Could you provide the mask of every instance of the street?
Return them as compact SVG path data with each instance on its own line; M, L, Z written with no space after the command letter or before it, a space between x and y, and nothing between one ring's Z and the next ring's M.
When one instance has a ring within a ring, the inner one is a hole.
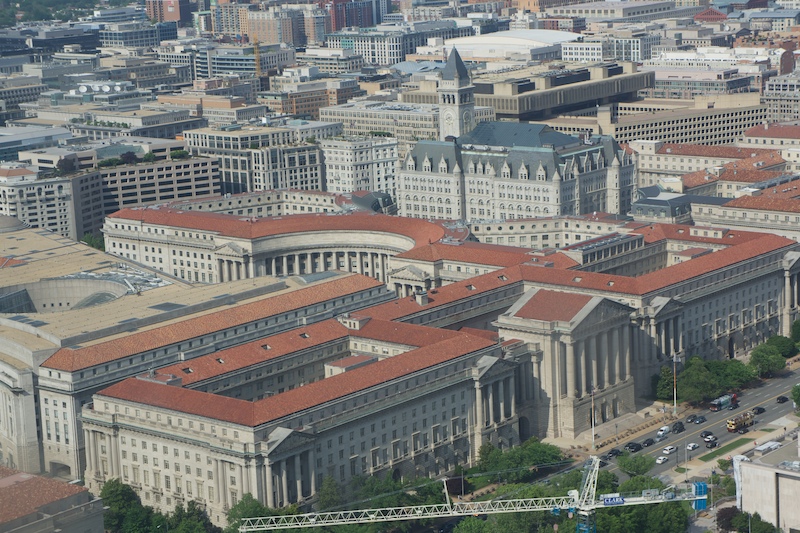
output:
M677 434L669 432L667 439L644 448L636 454L646 454L656 458L663 455L662 451L667 446L672 445L678 448L677 452L667 455L668 459L664 464L656 465L650 473L654 476L669 474L677 467L692 459L713 451L706 448L700 433L704 431L711 431L716 436L721 447L739 438L746 438L760 428L777 420L793 411L792 401L781 404L776 403L776 398L781 395L789 397L792 386L798 383L798 371L788 371L780 376L762 382L760 387L743 390L739 395L739 408L734 410L724 410L717 412L712 412L707 409L700 410L697 414L705 416L708 420L702 424L686 423L687 413L678 420L684 421L685 431ZM758 406L763 407L765 412L756 416L755 423L747 434L729 433L726 428L726 419ZM640 443L649 437L655 439L658 426L646 435L639 435L634 439L622 440L615 447L621 450L624 445L632 440ZM605 469L625 478L616 466L616 459L611 459ZM697 443L700 447L692 451L686 451L686 445L691 442ZM708 463L710 468L716 466L716 460ZM728 457L727 453L720 458Z

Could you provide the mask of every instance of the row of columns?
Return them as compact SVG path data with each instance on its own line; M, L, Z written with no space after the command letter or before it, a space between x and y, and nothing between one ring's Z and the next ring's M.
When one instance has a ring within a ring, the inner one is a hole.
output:
M370 276L385 282L388 269L389 253L384 253L354 250L310 252L277 255L268 257L258 257L246 256L241 259L218 259L218 278L221 283L267 275L280 276L307 274L332 270L343 270ZM339 266L340 262L344 262L344 267Z
M282 507L300 501L306 496L310 496L316 492L316 481L314 473L313 456L309 450L270 463L264 467L266 479L266 502L268 507L273 508ZM303 485L303 464L305 464L305 474L309 480L304 494ZM295 487L291 492L289 480L291 472Z
M630 375L632 354L631 345L631 328L627 324L603 331L596 335L559 344L564 345L566 368L565 394L569 398L581 397L592 392L592 387L604 389L612 385L625 381ZM538 367L534 365L534 377L536 380Z
M476 424L478 428L492 426L514 417L516 413L516 385L513 377L505 377L489 384L475 383L476 393Z

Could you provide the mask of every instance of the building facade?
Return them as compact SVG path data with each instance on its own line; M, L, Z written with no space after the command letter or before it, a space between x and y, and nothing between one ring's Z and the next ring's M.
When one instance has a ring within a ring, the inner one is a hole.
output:
M630 206L635 185L633 160L610 137L591 137L584 140L556 132L541 124L525 124L486 122L454 141L420 141L406 156L401 166L398 183L398 201L400 215L409 217L472 220L530 218L536 216L573 215L595 212L626 213Z
M386 193L394 197L396 193L396 175L398 159L398 144L396 139L389 137L341 137L320 140L325 166L325 190L334 193L346 193L356 191L378 191Z

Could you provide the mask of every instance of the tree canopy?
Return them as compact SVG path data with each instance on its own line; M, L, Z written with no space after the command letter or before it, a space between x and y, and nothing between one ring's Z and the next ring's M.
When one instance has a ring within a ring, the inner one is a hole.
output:
M784 358L788 358L792 357L798 353L798 349L794 341L786 336L776 335L767 339L766 344L777 349Z
M628 453L625 453L617 458L617 465L621 471L632 477L643 476L655 466L655 458L651 456L640 454L636 455Z
M755 370L758 376L774 374L778 372L784 368L786 363L778 348L766 344L762 344L755 348L751 353L749 366Z

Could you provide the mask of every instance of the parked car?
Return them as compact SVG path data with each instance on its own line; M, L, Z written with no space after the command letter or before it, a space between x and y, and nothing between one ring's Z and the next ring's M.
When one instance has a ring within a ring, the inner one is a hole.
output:
M789 399L785 396L778 396L776 400L777 402L777 403L781 404L787 402L788 400Z
M687 444L686 448L688 451L692 451L700 447L699 446L697 443L691 442Z
M677 451L677 449L675 446L671 445L666 447L662 450L662 454L669 455Z
M697 415L693 414L688 416L686 422L688 423L692 423L697 419Z
M656 460L656 464L663 464L667 462L668 461L668 457L664 456L659 456Z
M715 448L720 444L716 441L711 441L706 443L706 448L712 449L710 448Z
M752 411L755 414L761 414L765 412L765 408L759 406L753 408Z
M630 452L633 453L637 452L641 450L643 446L640 443L636 442L630 442L625 445L625 449Z
M646 438L642 443L643 448L644 447L648 447L651 446L656 443L655 442L654 439L650 438Z
M699 415L694 421L695 424L700 424L706 422L706 417L702 415Z
M700 437L704 439L710 435L713 435L713 432L707 430L702 432L701 431Z
M717 437L716 436L712 434L713 435L708 435L708 436L704 438L704 441L708 443L709 442L713 442L717 441Z
M733 403L728 406L728 410L734 410L740 407L738 403Z

